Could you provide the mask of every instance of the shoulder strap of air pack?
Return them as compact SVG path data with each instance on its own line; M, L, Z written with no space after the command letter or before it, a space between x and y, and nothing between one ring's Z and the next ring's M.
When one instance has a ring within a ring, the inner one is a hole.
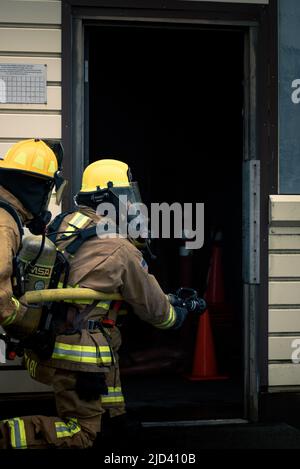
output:
M96 229L96 225L86 228L81 228L92 219L84 215L79 212L68 211L58 215L48 227L48 236L50 240L54 242L64 241L68 239L68 237L72 237L69 244L64 247L64 252L65 251L71 255L74 255L84 242L89 239L97 235ZM57 238L57 232L61 223L66 216L71 213L74 213L74 215L68 222L70 228L63 234L59 240Z
M74 255L84 242L89 239L97 235L96 226L91 226L91 227L80 230L80 231L77 236L65 249L70 255Z
M24 234L24 232L23 227L21 222L20 217L17 211L8 203L2 200L0 200L0 208L2 208L5 210L12 216L16 223L17 224L20 235L20 239L21 241Z
M59 228L63 220L68 214L72 213L71 209L70 211L67 211L63 212L55 217L52 222L48 225L47 230L47 237L54 243L56 242Z

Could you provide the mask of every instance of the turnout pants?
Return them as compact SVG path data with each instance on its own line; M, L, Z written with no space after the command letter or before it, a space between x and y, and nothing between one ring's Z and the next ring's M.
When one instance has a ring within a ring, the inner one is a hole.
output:
M0 449L15 448L29 448L33 449L52 448L74 448L84 449L92 446L97 434L101 429L101 417L106 410L112 418L125 413L125 406L121 388L118 360L115 351L116 363L106 375L106 381L108 388L108 394L95 401L85 401L80 399L75 391L76 379L76 373L68 370L46 367L38 363L34 364L27 362L27 368L33 378L46 384L52 385L56 404L57 416L45 416L41 415L17 417L0 421ZM119 333L116 329L116 333L112 333L113 345L118 345Z

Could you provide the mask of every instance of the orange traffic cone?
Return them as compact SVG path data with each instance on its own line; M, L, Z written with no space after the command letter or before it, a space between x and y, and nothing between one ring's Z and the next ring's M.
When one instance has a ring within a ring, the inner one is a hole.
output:
M220 238L220 233L216 236L212 251L211 262L208 275L208 283L205 297L208 307L204 313L199 317L197 331L194 353L192 371L191 375L186 376L191 380L220 380L227 379L227 376L218 375L216 355L211 325L210 314L209 309L217 305L219 307L224 304L224 289L222 265L221 266L222 258L221 247L219 242Z
M208 309L199 317L198 326L195 345L193 362L192 373L186 377L192 381L204 380L220 380L227 379L227 376L218 375L216 357L209 313Z

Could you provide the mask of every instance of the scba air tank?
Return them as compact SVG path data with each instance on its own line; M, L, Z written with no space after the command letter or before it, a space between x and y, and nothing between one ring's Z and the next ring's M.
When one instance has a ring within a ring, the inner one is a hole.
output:
M56 258L56 246L46 237L42 251L38 257L42 244L42 236L28 235L22 240L22 247L18 256L23 278L23 284L25 292L30 291L48 289L50 282ZM43 306L40 304L28 309L24 318L22 321L22 328L24 331L25 335L33 333L38 329L41 317Z
M30 265L38 255L42 244L42 236L29 235L24 238L22 244L22 248L19 254L19 258L23 266L25 277L25 291L48 289L56 257L56 248L53 242L51 242L47 237L42 251L34 265Z

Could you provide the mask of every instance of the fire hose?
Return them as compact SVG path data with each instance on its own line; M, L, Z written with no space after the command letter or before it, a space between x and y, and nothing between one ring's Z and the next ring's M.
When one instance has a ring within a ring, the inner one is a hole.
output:
M65 288L61 289L53 289L41 290L27 291L25 294L25 299L28 304L32 304L45 302L62 301L71 300L75 301L82 300L101 300L105 301L122 300L122 296L117 293L107 293L96 291L92 289L86 288Z

